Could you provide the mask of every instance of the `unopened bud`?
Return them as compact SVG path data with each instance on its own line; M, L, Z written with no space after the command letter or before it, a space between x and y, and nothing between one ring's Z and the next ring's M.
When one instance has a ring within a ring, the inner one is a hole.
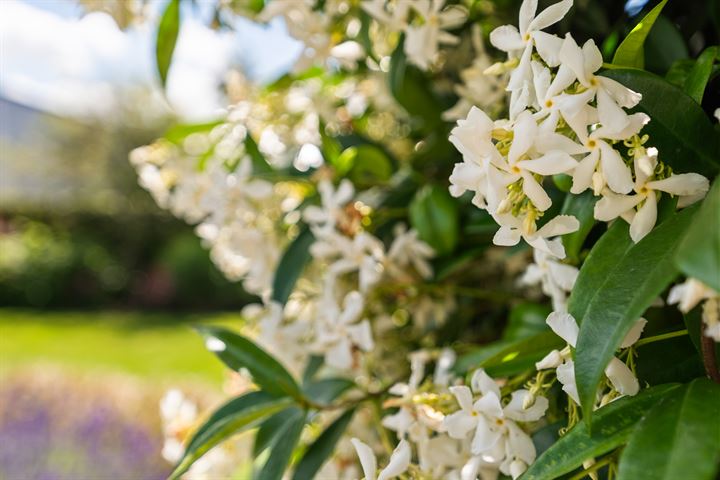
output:
M496 213L499 214L503 214L508 213L510 212L512 208L513 202L512 197L514 196L511 194L507 196L499 203Z
M535 220L535 216L532 212L528 212L528 213L523 221L523 231L526 236L531 236L535 234L537 230L537 228Z
M522 407L523 409L527 409L531 407L535 404L536 397L535 396L532 392L529 392L525 397L523 401Z
M599 172L595 172L592 176L592 185L593 191L596 196L600 195L605 185L605 181L602 174Z

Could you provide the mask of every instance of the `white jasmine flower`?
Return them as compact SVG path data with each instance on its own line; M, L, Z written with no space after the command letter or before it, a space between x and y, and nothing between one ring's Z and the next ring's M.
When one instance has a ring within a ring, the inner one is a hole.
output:
M387 480L397 477L406 471L410 464L412 454L410 446L406 440L402 439L393 452L386 467L377 474L377 460L371 447L356 438L352 438L351 441L355 448L361 463L362 468L365 476L365 480Z
M577 101L579 105L585 104L596 97L599 120L601 124L617 131L624 129L629 123L628 115L622 108L632 108L638 104L642 95L632 91L615 80L600 76L595 76L594 73L602 67L602 54L592 39L588 40L581 49L569 33L568 33L563 41L559 54L559 58L562 64L566 65L575 75L582 86L589 90L577 95Z
M534 248L548 254L561 259L565 258L565 248L559 240L548 240L552 237L555 237L576 231L579 227L579 222L575 217L568 215L557 215L536 231L528 230L524 221L509 214L493 216L501 226L493 238L493 244L503 246L512 246L517 244L521 238Z
M326 292L324 299L319 308L320 321L317 327L316 339L314 349L325 356L325 363L330 366L342 370L349 370L353 365L353 346L365 352L372 350L374 345L370 323L366 319L357 322L364 310L364 299L358 291L352 291L345 296L342 310L340 310L330 294Z
M361 3L362 9L378 21L386 25L391 29L397 31L403 31L407 26L407 17L410 6L410 0L398 0L394 2L386 0L366 0Z
M460 406L460 410L445 417L444 424L450 438L463 439L472 436L471 451L473 455L482 455L485 460L499 463L501 472L518 476L535 460L536 452L530 437L514 421L526 422L539 420L544 414L548 406L547 398L538 396L530 408L522 408L529 392L523 389L513 392L511 400L505 407L502 406L499 386L480 368L473 375L470 388L466 386L449 387ZM480 393L480 398L473 402L473 393Z
M311 253L315 258L331 260L328 279L333 279L345 274L357 272L360 290L364 292L377 283L383 275L384 249L382 242L367 232L361 231L351 239L334 231L332 232L322 232L310 249Z
M688 313L702 301L718 296L718 293L703 283L693 278L688 278L686 281L671 288L667 300L667 304L677 304L680 311L684 313Z
M636 179L634 189L635 195L620 195L607 191L603 192L603 198L598 201L594 208L594 215L596 219L603 221L609 221L620 216L630 223L630 236L636 243L651 231L655 224L657 216L657 206L658 196L655 192L664 192L679 196L678 206L684 206L702 198L709 189L709 181L701 175L694 173L674 174L662 180L653 180L657 163L656 151L649 150L647 155L639 155L634 158ZM635 207L640 205L636 212Z
M354 188L351 181L343 179L335 190L330 180L321 180L317 188L321 198L321 206L310 205L303 210L303 217L306 222L313 227L324 230L333 229L339 219L343 214L344 208L354 195Z
M467 17L467 12L465 8L460 6L453 6L443 9L446 0L415 0L410 5L422 19L422 24L407 26L404 50L409 60L423 70L427 70L437 55L439 44L452 45L459 43L459 39L444 30L457 28L464 23Z
M427 279L431 277L433 273L428 260L434 256L434 252L432 248L418 238L418 233L415 229L408 230L404 224L397 224L394 229L394 233L395 237L387 253L388 269L389 273L394 274L398 274L400 270L405 269L412 266L415 270L422 278Z
M574 363L569 348L565 348L561 351L554 350L536 364L537 370L555 368L558 381L564 386L562 388L579 406L580 402L575 377ZM634 396L639 392L639 384L637 379L630 369L614 356L605 369L605 374L612 385L619 394ZM546 322L553 332L566 341L569 346L575 348L579 331L578 324L571 314L563 312L552 312L548 317ZM619 348L627 348L637 342L647 322L644 318L640 318L626 335Z
M576 267L559 262L556 258L540 250L534 249L533 252L534 263L529 265L520 280L521 285L535 285L540 284L543 292L552 299L553 307L553 311L566 311L567 307L566 303L568 294L571 292L577 278L579 271Z

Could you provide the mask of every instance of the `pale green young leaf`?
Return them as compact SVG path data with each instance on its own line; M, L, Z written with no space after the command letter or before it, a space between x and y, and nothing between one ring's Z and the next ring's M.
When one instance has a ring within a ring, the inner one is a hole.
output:
M700 54L693 67L690 71L684 83L684 91L699 104L701 105L706 86L710 78L715 60L718 56L718 46L713 46L706 49Z
M156 56L156 63L161 83L164 87L166 83L167 77L178 36L180 25L180 0L169 0L160 20L157 31L155 50Z
M638 68L644 68L644 43L658 16L664 7L668 0L662 0L659 4L652 9L631 31L618 47L613 58L613 64L619 66Z

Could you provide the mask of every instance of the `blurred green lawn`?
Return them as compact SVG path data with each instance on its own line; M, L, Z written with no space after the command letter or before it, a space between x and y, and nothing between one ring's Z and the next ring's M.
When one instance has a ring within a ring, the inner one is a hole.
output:
M220 384L223 379L223 366L214 356L205 350L202 340L192 329L193 323L211 323L237 327L240 323L239 314L192 314L125 312L48 312L33 310L0 309L0 374L18 367L46 363L82 370L104 370L130 374L154 380L193 379Z

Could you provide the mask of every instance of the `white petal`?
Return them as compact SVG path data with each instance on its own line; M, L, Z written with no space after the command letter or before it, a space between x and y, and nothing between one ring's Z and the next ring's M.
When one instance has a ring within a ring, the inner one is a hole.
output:
M398 433L402 437L404 433L406 433L410 427L414 422L414 419L411 413L405 408L401 408L397 413L385 416L382 421L382 425L389 429Z
M575 380L574 364L572 360L567 360L556 369L557 380L563 385L562 389L574 400L576 404L580 405L579 397Z
M375 480L377 468L377 460L371 448L366 444L356 438L352 438L351 442L355 448L361 464L364 474L366 480Z
M647 320L641 317L633 326L629 332L625 336L622 343L621 342L620 348L626 348L632 345L638 341L642 333L644 328L647 323Z
M573 316L568 313L555 312L551 312L545 321L555 334L556 334L564 340L570 345L574 347L576 343L579 330L578 324L577 323Z
M391 455L388 465L378 475L377 480L386 480L397 477L403 473L408 469L411 459L412 452L409 444L406 440L402 439Z
M563 41L559 54L559 58L563 65L567 65L573 72L581 83L586 86L589 86L589 84L584 67L584 60L581 48L577 44L572 36L568 33Z
M514 26L510 25L506 25L495 28L490 34L490 43L500 50L507 52L523 49L525 46L520 34Z
M623 85L616 81L606 77L600 76L596 77L600 84L620 107L627 108L631 108L637 105L641 99L642 95L629 89Z
M473 374L471 381L471 385L472 391L484 395L488 393L494 393L499 399L501 396L500 389L496 382L482 369L477 369Z
M474 411L483 413L492 418L501 418L503 415L502 405L500 401L500 397L494 393L490 392L483 396L473 404Z
M573 169L577 166L578 162L567 153L562 151L552 151L538 158L530 160L520 160L516 165L521 168L543 175L553 175L561 173L565 173Z
M537 0L524 0L521 5L519 12L519 20L518 24L520 29L523 33L527 32L534 17L537 10Z
M557 285L565 291L570 292L573 288L579 274L579 270L575 267L557 262L549 262L549 270L552 278Z
M548 66L553 67L560 65L559 53L563 39L554 35L539 31L531 33L538 53Z
M493 430L484 416L480 415L478 418L478 424L471 445L471 452L475 455L479 455L493 448L501 438L501 433Z
M573 173L573 183L570 191L574 194L580 194L591 186L592 178L597 166L599 158L599 149L593 149L588 155L579 162Z
M362 350L366 352L371 351L374 347L371 327L369 321L363 320L362 322L347 327L348 334L354 344L358 346Z
M469 387L462 385L464 386L453 386L449 388L450 392L454 395L457 400L459 405L462 410L468 412L472 410L472 393Z
M531 62L531 66L533 73L533 83L538 102L542 103L542 100L546 98L547 90L551 82L551 75L550 70L539 62L534 60Z
M348 339L341 339L325 352L325 362L330 366L342 370L349 370L352 366L352 354L351 345Z
M602 67L603 61L602 55L595 43L593 39L588 39L585 43L582 48L584 59L584 69L588 74L593 73L600 69Z
M696 173L686 173L682 174L675 174L665 179L649 182L645 185L650 189L663 191L671 194L681 196L689 196L707 192L709 188L709 183L708 179L701 175Z
M601 124L610 126L615 130L621 130L628 126L630 121L628 116L622 108L618 106L605 89L599 88L596 95L597 99L597 108L599 117Z
M501 226L499 230L495 234L493 238L493 244L500 246L511 246L515 245L520 241L521 235L520 231L518 229L505 226Z
M631 223L630 228L630 235L633 241L636 243L649 233L655 225L657 217L657 203L655 193L651 190L648 194L644 204L638 211Z
M535 235L542 237L553 237L570 233L577 231L579 228L579 222L576 217L569 215L557 215L540 228Z
M541 185L537 182L533 176L526 172L522 172L523 181L522 188L527 197L532 201L536 208L541 211L545 211L552 205L552 201Z
M527 243L534 248L558 259L564 259L566 255L564 247L562 243L559 239L553 240L548 240L545 238L538 236L531 238L526 238Z
M456 439L465 439L470 431L476 427L478 417L474 417L464 411L461 410L446 416L443 420L443 427L450 437Z
M516 457L528 464L534 462L536 455L536 451L533 443L529 435L512 422L509 422L508 427L509 431L508 444L509 449L513 457Z
M511 401L504 407L504 412L507 417L516 421L529 422L536 421L543 417L549 405L548 399L542 396L537 396L532 406L523 409L523 405L530 392L526 390L523 389L512 392Z
M613 357L605 370L606 375L616 390L623 395L628 395L632 396L638 393L639 389L639 384L637 379L630 369L626 365L615 357Z
M558 350L553 350L538 362L536 362L535 366L537 370L542 370L546 369L557 368L562 362L562 357Z
M560 65L554 78L546 94L551 97L558 95L562 92L575 81L576 77L570 68L564 65ZM560 38L554 37L561 41L562 42Z
M508 155L508 159L511 164L515 164L519 158L529 150L535 140L537 129L537 122L529 111L527 111L520 114L517 119L513 128L514 136Z
M616 193L625 194L630 192L634 186L630 169L625 164L617 151L607 143L600 141L599 145L601 152L601 163L604 176L609 187Z
M356 320L362 312L364 307L364 298L358 291L351 291L345 296L343 304L344 308L338 319L338 323L343 324L349 324Z
M549 26L554 24L561 20L567 13L573 5L573 0L563 0L550 6L537 15L534 20L530 23L529 30L542 30Z
M626 212L632 210L644 197L640 195L619 195L605 190L602 198L595 204L594 211L594 218L601 221L609 221L614 219Z

